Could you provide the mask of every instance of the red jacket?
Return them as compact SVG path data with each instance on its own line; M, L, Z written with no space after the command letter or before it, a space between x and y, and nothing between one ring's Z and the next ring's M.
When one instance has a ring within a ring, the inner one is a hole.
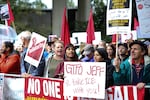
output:
M0 73L15 74L21 74L20 63L20 57L17 53L13 53L15 54L12 54L8 56L7 56L3 54L1 55L0 60Z

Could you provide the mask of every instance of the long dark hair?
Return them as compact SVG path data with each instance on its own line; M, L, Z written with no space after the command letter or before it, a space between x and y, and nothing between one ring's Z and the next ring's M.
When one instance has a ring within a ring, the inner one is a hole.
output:
M74 57L71 58L71 61L78 61L78 56L75 50L76 50L75 46L73 44L69 44L67 45L66 45L65 49L64 60L67 60L66 51L67 48L72 47L74 50L75 55L74 53Z

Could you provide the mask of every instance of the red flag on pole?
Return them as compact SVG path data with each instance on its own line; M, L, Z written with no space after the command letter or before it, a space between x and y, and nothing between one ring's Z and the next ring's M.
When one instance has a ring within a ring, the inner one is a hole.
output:
M135 16L134 19L134 30L138 29L136 28L139 27L139 23L136 18Z
M92 44L92 41L95 40L95 34L94 33L95 31L93 18L92 8L90 11L90 14L87 28L86 30L87 34L87 42L88 44Z
M70 36L69 27L66 15L66 8L64 8L63 18L62 19L62 23L61 36L60 36L62 41L64 42L64 46L65 46L70 43Z
M9 0L7 0L8 7L9 13L9 19L7 21L9 27L14 20L14 17L11 9Z

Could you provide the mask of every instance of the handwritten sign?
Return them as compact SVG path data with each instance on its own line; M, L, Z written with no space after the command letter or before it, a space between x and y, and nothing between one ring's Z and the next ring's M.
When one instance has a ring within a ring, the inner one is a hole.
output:
M40 61L45 47L46 41L47 39L44 37L38 34L33 32L32 35L29 45L28 50L27 48L27 52L25 57L25 61L26 61L32 65L36 66L37 68L38 66Z
M106 63L104 62L65 62L64 65L64 78L65 76L64 83L64 96L71 96L84 97L95 98L104 99L105 97L105 83L106 67Z
M107 35L118 34L125 34L130 33L131 29L131 8L132 0L108 0L107 13Z

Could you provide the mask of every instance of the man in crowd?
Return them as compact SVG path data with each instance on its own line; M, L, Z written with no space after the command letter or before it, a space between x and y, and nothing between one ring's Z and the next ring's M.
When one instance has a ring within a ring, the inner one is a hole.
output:
M9 42L10 41L5 41L2 45L1 49L0 53L1 51L0 58L0 73L13 74L20 74L21 73L20 70L20 57L19 52L18 54L15 50L14 52L14 47L13 43Z
M145 56L147 48L146 47L142 42L138 41L133 41L135 42L131 43L129 47L130 47L130 55L129 59L124 62L120 64L120 61L117 57L114 61L115 71L113 74L114 80L115 85L125 85L129 84L136 85L138 89L144 88L145 86L146 85L150 83L150 56L149 58L146 54ZM146 91L146 95L145 97L147 98L148 91L147 93Z
M85 55L85 57L80 60L83 62L94 62L94 48L92 44L86 44L84 48L83 55Z
M34 66L29 64L29 63L24 60L27 50L31 37L31 32L29 31L22 31L24 32L20 33L21 34L21 38L23 45L24 48L21 59L21 72L24 76L28 76L32 75L33 76L39 76L43 77L44 70L45 64L45 59L43 55L40 61L39 66L37 67Z
M122 62L126 60L129 56L128 55L128 47L126 43L122 43L118 44L118 56L121 61Z

